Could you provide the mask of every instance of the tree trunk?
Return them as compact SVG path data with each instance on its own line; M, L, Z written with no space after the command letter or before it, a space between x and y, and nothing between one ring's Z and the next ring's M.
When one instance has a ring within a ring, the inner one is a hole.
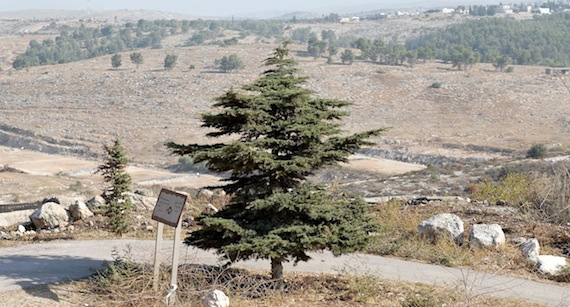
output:
M277 289L281 291L284 291L283 269L282 261L283 260L275 258L271 258L271 270L272 278L274 281Z

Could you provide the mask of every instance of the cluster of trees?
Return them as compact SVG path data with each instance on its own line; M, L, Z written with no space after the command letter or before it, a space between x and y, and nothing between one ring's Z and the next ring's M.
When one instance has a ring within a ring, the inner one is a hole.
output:
M128 23L121 27L116 27L109 25L95 28L82 25L74 29L67 26L61 26L60 35L54 39L45 39L41 43L35 40L30 41L29 45L24 54L18 56L12 64L15 69L20 69L32 66L58 64L72 62L114 53L142 48L161 48L162 39L177 29L176 24L158 20L153 22L141 20L136 24Z
M375 62L380 64L391 65L401 65L407 62L411 67L416 63L418 58L422 58L424 62L428 59L432 57L432 53L426 48L418 48L418 50L407 50L404 45L400 44L386 43L384 39L377 39L359 38L352 41L341 54L341 60L343 64L351 64L356 59ZM333 62L333 58L345 44L339 44L334 31L330 30L322 30L320 40L313 32L308 41L307 53L314 58L318 58L327 54L329 64ZM348 47L356 49L361 52L358 56L350 49Z
M570 27L570 13L564 12L522 21L506 18L486 18L453 25L447 28L409 40L404 45L395 43L395 39L386 40L382 38L359 38L348 35L339 36L332 30L323 30L320 34L313 32L312 27L296 28L290 31L290 39L296 43L307 44L307 55L317 58L327 55L330 64L341 48L353 48L361 51L356 55L346 50L341 52L342 63L349 64L355 59L364 60L390 65L414 64L420 60L425 61L434 58L450 61L459 69L465 69L477 62L493 63L498 69L503 70L507 64L562 66L570 66L570 31L560 31ZM187 21L163 20L150 21L142 20L119 27L108 25L97 28L93 28L82 25L75 29L61 26L61 33L55 40L47 39L41 42L32 39L26 52L15 59L12 67L19 69L31 66L63 63L140 48L160 48L162 39L169 35L182 32L195 31L185 45L217 44L225 46L238 44L239 39L251 34L282 40L287 29L283 21L253 20L234 21L230 20L198 20ZM239 31L239 36L228 39L217 40L223 30ZM324 19L331 21L339 16L333 14Z
M83 24L76 28L72 28L68 26L60 26L60 35L54 39L46 39L41 42L32 40L24 54L19 55L11 65L16 69L20 69L33 66L58 64L71 62L131 50L146 48L158 49L162 47L161 42L167 36L179 33L188 33L191 29L196 32L189 41L191 45L199 45L207 43L226 45L234 45L238 43L238 37L220 41L209 41L218 37L221 31L228 29L240 32L240 38L252 34L281 39L283 35L283 26L279 21L257 20L231 21L227 20L161 20L150 21L142 19L135 23L127 23L123 26L106 25L99 27L89 27Z
M517 20L505 18L487 18L454 25L442 30L410 40L406 43L407 48L413 50L428 49L437 58L456 62L458 52L468 50L474 54L464 54L461 65L470 65L473 61L480 62L494 63L497 67L504 67L505 63L524 65L570 66L570 32L560 30L570 28L570 13L566 12L538 17L532 20Z

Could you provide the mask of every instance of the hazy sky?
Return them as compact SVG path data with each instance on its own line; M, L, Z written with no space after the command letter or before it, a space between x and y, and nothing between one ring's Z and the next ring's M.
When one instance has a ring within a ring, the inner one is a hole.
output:
M328 8L349 7L363 5L373 5L381 7L392 8L397 4L403 7L429 2L425 0L402 0L398 1L382 0L288 0L284 1L267 0L0 0L0 11L35 9L54 9L77 10L86 10L88 1L92 10L138 9L157 10L182 13L199 16L228 16L234 14L238 14L269 11L282 11L315 10L324 11ZM439 2L450 2L445 0Z

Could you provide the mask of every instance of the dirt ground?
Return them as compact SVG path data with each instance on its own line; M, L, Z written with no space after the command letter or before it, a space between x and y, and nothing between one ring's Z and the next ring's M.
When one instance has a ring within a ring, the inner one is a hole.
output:
M0 147L0 166L8 167L21 172L0 172L0 185L2 189L0 196L0 203L15 203L23 201L37 201L48 195L70 194L76 196L92 193L91 197L98 194L98 189L103 187L102 176L94 173L100 162L74 157L49 154L19 149ZM218 177L206 174L186 173L174 173L164 170L133 166L129 166L126 171L132 176L134 186L159 186L196 189L220 183ZM402 174L411 171L425 168L424 166L385 159L371 158L356 154L345 167L349 169L372 171L384 175Z

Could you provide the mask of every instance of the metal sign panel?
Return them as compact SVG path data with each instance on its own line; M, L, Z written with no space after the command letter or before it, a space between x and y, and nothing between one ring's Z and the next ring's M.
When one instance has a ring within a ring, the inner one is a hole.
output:
M176 228L178 224L187 199L187 195L179 193L165 189L162 189L160 193L152 215L152 219L165 224Z

